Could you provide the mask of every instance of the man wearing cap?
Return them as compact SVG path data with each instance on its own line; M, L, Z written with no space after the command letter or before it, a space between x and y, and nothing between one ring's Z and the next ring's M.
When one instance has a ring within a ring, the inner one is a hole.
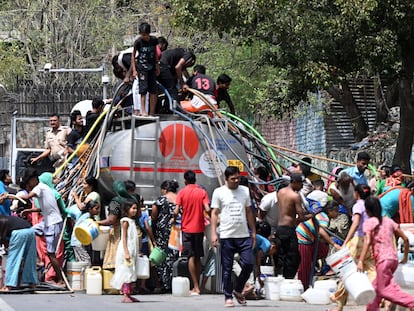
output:
M275 275L281 274L287 279L292 279L295 277L300 261L300 256L298 248L298 241L295 230L298 223L305 221L312 218L313 214L305 214L299 193L305 179L304 175L296 173L294 173L289 177L291 178L290 183L287 187L280 189L277 194L278 208L278 226L276 233L277 252L274 256L275 268Z

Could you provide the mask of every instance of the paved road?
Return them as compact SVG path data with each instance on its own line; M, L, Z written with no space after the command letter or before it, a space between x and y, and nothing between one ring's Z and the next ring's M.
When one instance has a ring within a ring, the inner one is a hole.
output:
M81 292L76 292L73 294L5 294L0 295L0 311L44 310L67 311L95 311L128 310L151 311L157 310L180 311L211 311L224 310L229 308L224 308L224 299L222 295L206 295L187 297L174 297L168 294L158 295L139 295L135 296L142 301L137 304L125 304L121 303L122 296L109 295L95 296L87 295ZM249 300L246 308L236 304L236 309L251 310L292 310L311 311L316 310L320 311L334 308L335 305L312 305L302 302L259 300L255 301ZM357 306L352 303L344 310L361 311L365 310L365 306Z

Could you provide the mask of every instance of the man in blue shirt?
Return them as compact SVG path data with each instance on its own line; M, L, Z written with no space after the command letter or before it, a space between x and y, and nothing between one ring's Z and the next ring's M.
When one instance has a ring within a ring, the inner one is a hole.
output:
M354 179L355 185L362 184L368 185L368 181L364 173L367 168L370 161L370 157L368 153L363 151L364 152L359 152L357 156L357 163L355 167L348 168L344 170L346 172Z

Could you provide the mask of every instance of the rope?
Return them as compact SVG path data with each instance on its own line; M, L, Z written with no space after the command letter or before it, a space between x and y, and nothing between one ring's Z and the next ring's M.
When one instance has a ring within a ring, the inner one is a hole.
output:
M327 158L322 156L313 155L305 153L291 149L277 145L273 144L269 144L269 146L273 148L282 150L297 154L301 155L302 156L308 157L320 160L322 160L335 163L344 165L349 166L353 166L356 164L353 164L346 162L334 159Z

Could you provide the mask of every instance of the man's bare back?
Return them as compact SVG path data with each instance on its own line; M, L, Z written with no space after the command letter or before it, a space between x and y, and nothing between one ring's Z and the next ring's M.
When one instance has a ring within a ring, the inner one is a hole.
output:
M287 187L279 190L277 194L278 200L278 209L279 213L278 222L278 226L283 226L296 227L296 221L297 209L302 210L301 204L300 195L292 189L291 184ZM303 215L303 209L302 212Z
M303 175L299 174L294 174L290 177L294 179L290 183L287 187L281 189L277 192L279 217L278 220L278 226L283 226L294 227L300 222L305 221L311 217L311 215L305 215L305 211L302 207L301 198L298 192L302 187L302 184L304 179Z

